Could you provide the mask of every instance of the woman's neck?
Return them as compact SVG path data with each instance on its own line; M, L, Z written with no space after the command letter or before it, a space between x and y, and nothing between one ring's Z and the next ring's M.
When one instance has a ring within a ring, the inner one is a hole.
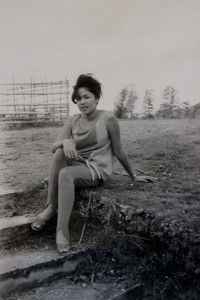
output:
M86 121L92 121L96 120L99 114L99 112L100 111L96 110L94 111L89 114L85 114L81 113L81 118Z

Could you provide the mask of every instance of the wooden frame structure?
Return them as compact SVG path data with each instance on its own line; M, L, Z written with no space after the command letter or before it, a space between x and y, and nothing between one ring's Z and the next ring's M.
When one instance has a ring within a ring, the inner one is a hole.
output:
M4 84L0 84L0 122L13 123L20 123L57 122L61 122L68 118L70 113L69 98L69 82L66 78L64 81L48 82L47 82L46 78L44 82L37 82L23 83L14 83Z

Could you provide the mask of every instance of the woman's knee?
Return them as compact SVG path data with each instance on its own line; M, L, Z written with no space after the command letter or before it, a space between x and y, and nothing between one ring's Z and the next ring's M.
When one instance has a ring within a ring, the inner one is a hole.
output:
M73 175L72 177L69 171L70 168L68 167L66 167L62 169L61 170L59 173L59 183L65 182L66 183L72 182L73 180Z
M64 160L65 158L64 152L62 148L58 148L54 154L54 157L53 158L54 162L60 162Z

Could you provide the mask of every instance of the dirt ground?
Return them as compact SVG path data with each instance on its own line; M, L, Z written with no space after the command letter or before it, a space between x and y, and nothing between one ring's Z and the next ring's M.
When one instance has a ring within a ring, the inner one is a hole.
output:
M122 142L134 169L137 174L141 174L141 170L158 178L157 182L150 184L132 183L129 177L121 175L113 175L110 181L101 189L101 193L105 199L110 199L136 208L138 216L142 219L155 217L154 224L159 223L160 231L170 233L171 237L176 236L181 240L186 234L191 240L191 245L195 245L194 250L191 255L195 256L196 247L200 242L200 214L199 210L200 200L200 175L199 171L200 161L200 119L187 120L154 120L120 121ZM61 128L46 127L44 128L29 128L21 130L12 130L4 128L0 131L0 163L1 181L3 186L22 193L23 197L19 197L18 206L15 210L14 214L36 213L44 205L46 194L45 189L38 189L43 179L48 176L48 171L52 158L50 148L58 133ZM198 268L188 264L187 268L198 276L200 273ZM120 173L125 172L116 160L114 171ZM0 209L1 216L5 216L8 211L4 202ZM199 299L186 297L176 299ZM143 216L144 211L148 211L148 215ZM140 224L136 226L140 232ZM42 236L38 240L42 242Z

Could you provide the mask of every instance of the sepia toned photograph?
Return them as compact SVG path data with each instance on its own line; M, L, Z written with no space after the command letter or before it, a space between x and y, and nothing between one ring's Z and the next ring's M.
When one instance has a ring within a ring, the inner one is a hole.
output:
M1 36L0 59L0 285L0 300L200 300L200 79L200 2L196 0L35 0L0 0L0 20Z

